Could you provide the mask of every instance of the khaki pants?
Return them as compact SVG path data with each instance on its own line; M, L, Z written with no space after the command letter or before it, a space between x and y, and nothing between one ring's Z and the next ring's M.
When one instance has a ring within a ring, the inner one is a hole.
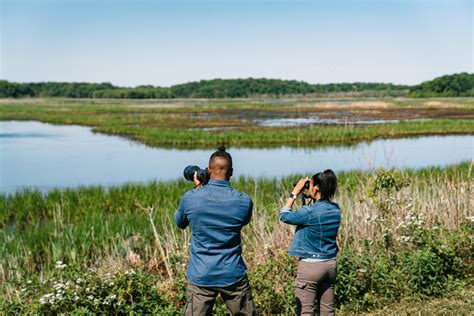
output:
M297 276L295 287L297 302L297 309L298 315L315 315L316 310L320 310L320 315L335 315L334 300L334 286L336 279L336 260L328 260L330 261L312 262L299 261L298 265Z
M188 282L187 289L187 300L185 310L185 315L188 316L202 316L212 315L213 305L218 294L220 294L231 314L232 315L257 315L253 300L249 283L246 276L242 280L232 285L225 287L201 287Z

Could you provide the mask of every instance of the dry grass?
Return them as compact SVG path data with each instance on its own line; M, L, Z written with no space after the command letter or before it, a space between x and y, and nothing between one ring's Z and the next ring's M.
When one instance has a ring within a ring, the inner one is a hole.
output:
M380 209L380 197L374 197L369 192L370 178L362 179L358 189L349 195L343 191L336 199L342 209L342 218L338 243L342 249L350 244L352 249L361 250L366 242L375 243L383 241L385 233L389 233L392 237L393 244L410 242L403 239L410 226L441 227L454 230L459 228L461 224L474 215L474 203L472 171L472 161L467 172L471 177L459 174L443 174L438 176L422 177L412 177L408 186L395 193L388 195L386 201L390 208L388 212ZM243 230L244 258L250 268L266 262L269 257L279 253L286 252L293 238L293 227L279 222L277 218L278 208L273 203L270 209L267 204L260 202L257 198L251 224ZM161 255L156 258L156 251L148 260L154 262L153 266L147 263L147 267L169 267L173 265L169 258L187 258L187 254L190 237L189 229L176 232L170 219L162 218L165 224L162 236L158 237L164 250L160 251ZM175 265L171 275L177 275L184 266ZM410 180L410 174L404 175Z

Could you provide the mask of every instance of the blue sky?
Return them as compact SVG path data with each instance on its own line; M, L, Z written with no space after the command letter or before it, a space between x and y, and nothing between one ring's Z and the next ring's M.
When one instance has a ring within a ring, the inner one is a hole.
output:
M464 71L473 72L473 0L346 0L308 1L288 0L206 1L97 0L1 0L0 30L0 78L18 82L61 81L109 82L123 86L147 84L164 86L203 79L260 77L302 80L311 83L368 81L415 84L441 75Z

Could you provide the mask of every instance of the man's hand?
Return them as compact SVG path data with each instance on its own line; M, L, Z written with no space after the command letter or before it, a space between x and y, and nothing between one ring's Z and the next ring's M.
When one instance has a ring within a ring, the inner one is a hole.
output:
M198 180L197 175L197 171L194 172L193 181L195 185L194 187L195 189L201 187L202 185L200 181Z
M293 194L297 196L298 195L300 194L304 187L307 181L309 181L311 180L307 177L299 180L297 184L295 186L293 190Z

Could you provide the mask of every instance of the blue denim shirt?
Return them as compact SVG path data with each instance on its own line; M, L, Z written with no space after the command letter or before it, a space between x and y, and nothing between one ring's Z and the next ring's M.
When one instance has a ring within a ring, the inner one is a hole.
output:
M295 235L289 251L289 255L303 258L324 259L331 259L335 258L338 251L336 240L341 218L339 204L327 200L320 200L309 206L304 206L300 209L293 212L290 208L285 206L280 209L280 220L285 223L289 224L296 225Z
M250 222L253 204L250 197L233 189L228 181L218 180L210 180L205 186L187 192L182 198L178 209L174 215L174 219L177 226L183 229L190 225L192 229L192 234L190 250L190 258L187 270L187 277L190 282L199 286L226 286L231 285L239 281L246 275L247 269L242 258L241 235L241 229Z

